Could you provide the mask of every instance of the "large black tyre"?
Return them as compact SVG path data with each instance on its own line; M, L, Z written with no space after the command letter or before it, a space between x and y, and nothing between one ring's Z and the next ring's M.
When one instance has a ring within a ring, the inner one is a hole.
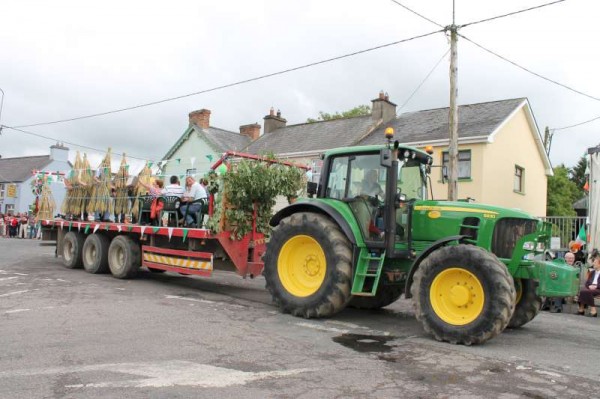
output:
M113 239L109 247L108 256L109 267L113 276L120 279L127 279L135 277L141 265L141 255L140 246L128 236L120 235Z
M272 295L273 300L283 312L306 318L330 316L342 310L351 298L352 260L351 244L336 224L324 215L305 212L301 212L282 219L272 232L265 256L264 276L266 280L266 287Z
M86 271L93 274L107 273L109 271L108 258L108 251L110 242L109 238L101 234L90 234L86 239L83 246L82 255L83 266Z
M415 274L411 292L415 300L417 318L422 324L426 332L431 333L438 341L445 341L455 344L481 344L501 333L508 324L514 311L516 297L513 280L505 265L492 254L478 247L469 245L458 245L440 248L431 253L418 268Z
M543 299L536 294L537 283L533 280L527 279L515 279L515 285L517 296L516 304L514 313L508 325L509 328L518 328L533 320L538 314L541 308L542 300Z
M381 277L375 296L352 296L348 306L359 309L366 309L373 310L382 308L396 301L401 296L404 291L404 286L401 284L389 284L387 274L383 273Z
M67 268L71 269L80 268L83 266L82 259L82 251L85 239L84 235L73 232L69 232L63 237L62 247L62 251L63 265Z

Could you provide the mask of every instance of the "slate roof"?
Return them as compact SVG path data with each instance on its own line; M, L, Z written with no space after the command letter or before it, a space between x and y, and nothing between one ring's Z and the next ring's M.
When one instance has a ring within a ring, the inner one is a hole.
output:
M32 169L41 170L51 162L50 155L46 155L42 156L32 156L8 158L0 158L0 183L16 183L25 181L32 176Z
M448 139L448 116L449 108L440 108L436 109L404 113L387 124L381 127L356 144L360 145L381 144L385 143L383 131L386 127L390 126L394 127L396 139L403 143L416 143L437 140ZM511 99L458 106L459 121L458 132L459 138L487 137L491 134L523 103L528 100L524 98Z
M238 133L213 127L209 127L208 129L203 129L196 125L193 125L188 128L162 159L170 159L177 150L188 138L190 134L195 133L207 139L215 148L219 152L225 152L229 150L239 151L246 147L251 141L249 137L241 135Z
M371 115L363 116L286 126L264 134L258 139L250 144L244 151L254 154L263 154L267 152L272 152L276 154L299 152L321 151L342 146L350 146L367 134L372 125Z

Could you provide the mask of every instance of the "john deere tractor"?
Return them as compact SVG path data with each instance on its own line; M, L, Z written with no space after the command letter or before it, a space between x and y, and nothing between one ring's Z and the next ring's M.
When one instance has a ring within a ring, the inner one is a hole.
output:
M551 226L523 212L475 203L428 200L427 182L433 160L428 153L393 142L388 137L388 145L341 148L325 152L322 173L314 198L308 198L288 206L273 216L271 224L274 228L264 256L266 285L274 300L284 312L307 318L331 316L348 306L374 310L390 304L403 295L414 300L416 316L426 330L438 340L458 344L480 344L499 334L507 327L519 327L531 321L538 313L542 296L558 297L576 295L578 288L578 271L561 261L546 261Z

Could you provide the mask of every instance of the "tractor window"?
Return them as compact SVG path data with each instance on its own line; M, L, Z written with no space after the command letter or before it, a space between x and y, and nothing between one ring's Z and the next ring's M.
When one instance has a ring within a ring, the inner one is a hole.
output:
M405 194L407 199L425 199L426 193L425 173L422 164L414 160L410 160L403 164L399 169L398 184L398 188L401 194Z
M351 155L335 157L331 162L326 188L326 194L327 198L339 199L347 202L355 216L366 240L377 241L383 240L383 214L385 195L387 168L380 166L380 156L378 152L374 154Z

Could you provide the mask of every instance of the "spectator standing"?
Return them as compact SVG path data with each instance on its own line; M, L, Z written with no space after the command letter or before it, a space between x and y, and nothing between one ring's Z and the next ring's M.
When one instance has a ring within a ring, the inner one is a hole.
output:
M4 237L6 234L5 216L1 213L0 214L0 237Z
M35 217L32 212L29 216L28 220L29 228L29 233L28 237L29 239L33 239L37 237L37 231L38 227L36 223Z
M580 315L585 315L585 308L589 307L588 317L597 317L597 309L593 298L600 295L600 253L595 249L590 256L590 260L592 263L593 269L591 270L585 283L585 288L580 289L579 298L579 308L577 314Z
M16 237L17 233L18 225L18 219L15 214L10 216L9 225L9 238L13 238Z
M19 218L19 225L18 236L21 240L27 238L28 218L27 214L23 212Z

